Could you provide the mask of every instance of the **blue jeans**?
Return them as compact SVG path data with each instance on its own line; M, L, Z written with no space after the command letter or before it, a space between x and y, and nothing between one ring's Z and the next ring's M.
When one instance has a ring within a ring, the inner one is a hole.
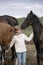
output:
M23 53L18 52L17 53L18 65L26 65L26 52L21 52Z

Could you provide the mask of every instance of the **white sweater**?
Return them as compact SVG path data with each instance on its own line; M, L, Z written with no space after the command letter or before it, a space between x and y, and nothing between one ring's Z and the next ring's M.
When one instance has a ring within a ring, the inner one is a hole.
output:
M26 50L25 39L27 41L31 41L32 40L34 35L33 36L33 31L29 37L28 37L24 34L22 33L18 35L14 35L12 38L10 45L10 49L14 44L15 42L15 46L16 52L25 52Z

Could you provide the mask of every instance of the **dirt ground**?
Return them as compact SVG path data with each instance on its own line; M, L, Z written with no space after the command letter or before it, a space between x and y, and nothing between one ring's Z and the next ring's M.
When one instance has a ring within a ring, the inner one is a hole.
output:
M26 45L27 50L27 54L26 65L37 65L37 60L36 55L37 55L36 51L35 46L33 43L32 45L30 44L28 45ZM11 51L7 54L6 55L6 65L14 65L15 61L16 60L11 61ZM43 65L43 64L42 63L42 65Z
M27 45L27 57L26 64L29 65L37 65L37 61L36 54L37 54L36 51L34 43L33 45L28 44L30 45Z

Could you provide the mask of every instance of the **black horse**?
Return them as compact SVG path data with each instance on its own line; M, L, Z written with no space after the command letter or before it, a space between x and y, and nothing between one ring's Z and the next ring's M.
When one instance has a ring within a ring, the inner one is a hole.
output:
M34 36L33 40L36 48L37 54L37 61L38 65L40 65L40 61L43 60L43 26L40 22L38 17L31 11L30 12L27 16L25 20L21 26L22 29L24 29L29 26L31 25L33 29Z
M4 16L0 16L0 23L5 23L11 25L13 27L19 24L18 23L18 22L16 18L8 15L2 15ZM14 45L11 49L12 53L12 61L14 59L15 55L14 54L16 54L15 49ZM5 57L5 51L4 49L2 53L4 54ZM14 52L15 52L15 53L14 53Z

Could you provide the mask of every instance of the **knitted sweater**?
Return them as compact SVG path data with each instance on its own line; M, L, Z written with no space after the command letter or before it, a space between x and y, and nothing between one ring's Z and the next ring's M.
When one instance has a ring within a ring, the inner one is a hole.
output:
M33 36L33 31L28 38L24 33L22 33L18 35L14 35L12 38L12 39L10 43L10 49L14 44L15 42L15 46L16 52L25 52L26 50L25 39L27 41L31 41L32 40L34 35Z

